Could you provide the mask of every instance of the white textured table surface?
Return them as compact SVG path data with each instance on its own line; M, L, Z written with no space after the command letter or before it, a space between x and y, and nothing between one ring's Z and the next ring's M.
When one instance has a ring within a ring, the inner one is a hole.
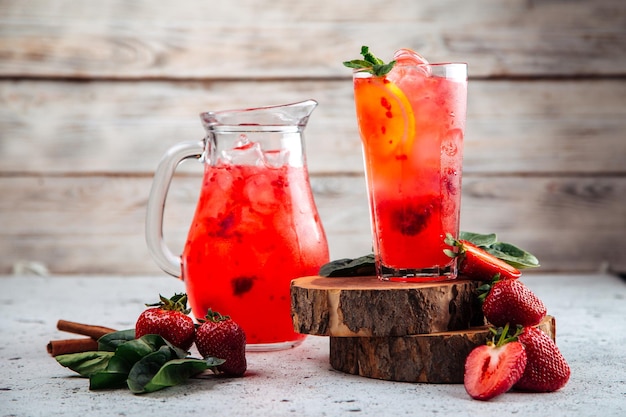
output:
M626 416L626 284L618 278L606 275L527 275L522 279L545 303L557 320L557 343L572 368L571 380L561 391L546 394L508 393L489 402L472 401L460 385L431 385L380 381L344 374L331 369L328 362L328 342L326 338L309 336L301 346L291 350L269 353L248 353L249 371L243 379L193 378L186 384L150 394L138 396L124 390L90 392L88 383L57 363L46 351L47 341L73 336L56 330L56 321L60 319L103 325L120 329L132 327L145 302L152 302L159 293L166 295L184 291L183 283L167 277L0 277L0 416L162 416L186 415L225 416L397 416L405 415L468 416Z

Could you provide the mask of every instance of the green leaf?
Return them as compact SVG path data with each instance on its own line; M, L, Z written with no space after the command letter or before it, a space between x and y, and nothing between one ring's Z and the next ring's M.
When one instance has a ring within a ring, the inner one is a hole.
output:
M167 346L167 342L161 336L150 334L141 337L141 338L128 341L118 346L115 353L115 357L120 359L124 363L125 363L128 370L138 361L145 356L158 350L162 346ZM120 369L124 368L120 363Z
M98 339L98 350L103 351L109 351L114 352L118 346L128 341L135 339L135 329L128 329L114 332L107 334Z
M497 236L495 233L487 234L482 234L464 231L460 231L459 236L459 240L466 240L472 243L477 246L482 247L487 247L492 245L497 242Z
M362 46L361 49L361 55L363 55L366 61L370 62L375 65L379 65L384 63L383 61L375 56L369 51L369 47L367 46Z
M100 344L105 350L64 355L60 355L55 358L60 364L71 369L90 380L89 390L110 389L124 387L129 387L133 393L150 392L177 384L193 375L208 369L213 369L222 364L225 360L210 357L204 360L187 358L187 352L172 345L159 335L146 335L138 339L134 339L134 330L132 332L133 338L129 340L132 331L122 331L106 335L104 340L100 340ZM114 352L109 350L116 346Z
M357 59L355 60L347 61L343 62L343 65L349 68L359 69L364 68L370 68L372 67L371 63L367 62L368 61L362 60Z
M204 360L191 358L185 359L176 359L170 360L161 365L155 373L152 373L156 367L156 362L152 369L139 369L134 373L135 369L141 367L143 361L149 358L148 356L136 364L128 378L128 385L131 391L136 394L153 392L168 387L178 385L186 381L192 376L200 373L208 369L208 365Z
M89 351L91 352L85 352L68 354L56 356L55 358L61 365L70 369L85 377L89 377L95 373L106 369L110 360L114 354L113 352Z
M135 364L143 358L153 353L163 346L169 349L167 342L160 335L145 335L140 338L127 341L119 345L110 359L106 368L90 376L90 389L93 390L118 388L126 386L126 382L129 374Z
M123 355L115 354L110 360L108 365L106 371L112 372L123 373L128 374L134 362L129 362Z
M116 350L114 357L112 357L107 369L112 371L129 373L134 364L147 355L157 351L162 347L167 347L172 350L173 354L179 358L183 358L187 356L187 352L181 349L175 347L165 340L162 336L154 334L147 334L138 339L134 339L121 344Z
M370 254L354 259L346 258L332 261L324 265L320 268L319 273L321 276L332 277L343 277L366 276L371 276L376 275L374 254Z
M185 381L190 377L209 369L215 370L219 365L223 364L225 360L212 357L208 357L204 359L186 358L179 358L174 350L167 346L162 346L159 350L148 355L143 358L135 364L128 375L127 384L132 393L136 394L152 392L168 387L180 384Z
M94 390L108 389L121 388L126 386L127 372L119 372L108 370L102 370L104 371L97 372L91 375L89 379L90 380L89 389Z
M144 357L134 364L128 375L127 384L132 393L139 393L144 392L144 388L165 363L172 359L172 352L169 346L162 346L156 351Z
M162 355L166 354L167 356L163 363L172 358L185 357L187 353L180 349L174 347L159 335L149 334L137 339L127 341L119 345L113 355L110 359L106 368L90 376L90 389L95 390L117 388L126 386L129 376L138 363L144 361L146 361L142 363L152 365Z
M367 46L362 46L360 52L364 59L357 59L343 62L343 65L349 68L356 69L361 69L371 73L376 76L383 76L390 72L396 63L396 61L392 61L386 64L385 64L383 60L372 54Z
M538 259L530 253L519 248L512 244L504 242L498 242L485 249L488 252L515 267L521 269L539 267L540 265Z
M376 76L383 76L390 72L396 64L395 60L386 64L382 64L376 65L373 66L373 74Z

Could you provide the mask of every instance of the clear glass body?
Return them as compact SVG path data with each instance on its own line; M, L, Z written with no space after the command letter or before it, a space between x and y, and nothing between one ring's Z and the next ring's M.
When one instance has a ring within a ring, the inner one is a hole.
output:
M209 308L231 317L245 330L248 350L276 350L298 345L306 336L294 332L291 318L290 283L295 278L316 274L321 266L329 261L328 245L311 191L304 153L302 132L310 114L317 103L311 100L291 105L232 111L203 113L201 117L207 132L201 159L204 163L204 173L200 195L184 249L175 270L184 281L193 315L202 319ZM157 254L159 245L153 245Z
M353 80L358 121L362 141L377 272L379 279L405 281L437 281L457 278L456 261L445 254L444 249L453 249L443 242L447 233L458 236L460 211L463 143L466 116L467 74L466 64L433 64L413 66L396 66L387 76L377 77L363 71L355 71Z

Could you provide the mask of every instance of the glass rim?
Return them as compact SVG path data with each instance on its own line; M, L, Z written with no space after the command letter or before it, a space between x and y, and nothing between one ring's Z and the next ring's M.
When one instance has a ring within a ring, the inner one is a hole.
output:
M433 73L430 76L453 79L467 79L468 75L468 64L465 62L442 62L440 63L405 64L399 64L398 67L409 68L429 68L432 70L446 71L447 72ZM371 72L371 69L365 68L354 68L352 71L353 77L365 78L378 77ZM386 77L389 74L385 74Z
M395 65L403 67L430 67L434 66L438 67L447 66L461 66L468 67L468 63L461 61L450 61L448 62L429 63L415 64L400 64L396 63ZM351 71L356 72L369 71L369 68L355 68Z

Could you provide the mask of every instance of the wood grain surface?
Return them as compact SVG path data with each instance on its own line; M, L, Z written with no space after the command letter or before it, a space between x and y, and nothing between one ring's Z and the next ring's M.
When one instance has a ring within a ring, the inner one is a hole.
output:
M185 0L170 2L104 0L97 3L65 0L0 1L0 253L0 273L11 272L18 265L39 265L36 270L54 273L159 273L147 251L143 234L145 207L152 176L161 155L172 145L204 136L197 114L203 111L286 103L311 98L319 102L305 133L306 150L315 196L334 258L361 256L372 249L361 152L354 111L350 73L340 62L357 57L362 44L388 60L396 48L411 47L434 61L463 61L469 64L470 77L463 180L462 229L493 233L536 254L542 263L541 272L626 271L626 246L620 244L626 229L626 105L626 3L620 0L544 1L381 0L333 2L329 0L200 2ZM174 251L181 249L198 194L201 168L189 162L180 167L166 207L166 237Z
M425 283L403 282L384 282L375 277L343 277L329 278L318 276L295 279L291 285L291 310L294 330L300 333L322 336L349 337L366 337L401 336L457 330L466 330L472 326L485 324L476 292L481 282L461 279L442 282Z
M473 329L432 334L397 337L330 337L330 364L335 370L371 378L407 382L434 383L463 383L464 367L466 356L476 347L484 344L491 335L486 327L478 327ZM548 316L537 326L556 341L556 321L554 317Z

